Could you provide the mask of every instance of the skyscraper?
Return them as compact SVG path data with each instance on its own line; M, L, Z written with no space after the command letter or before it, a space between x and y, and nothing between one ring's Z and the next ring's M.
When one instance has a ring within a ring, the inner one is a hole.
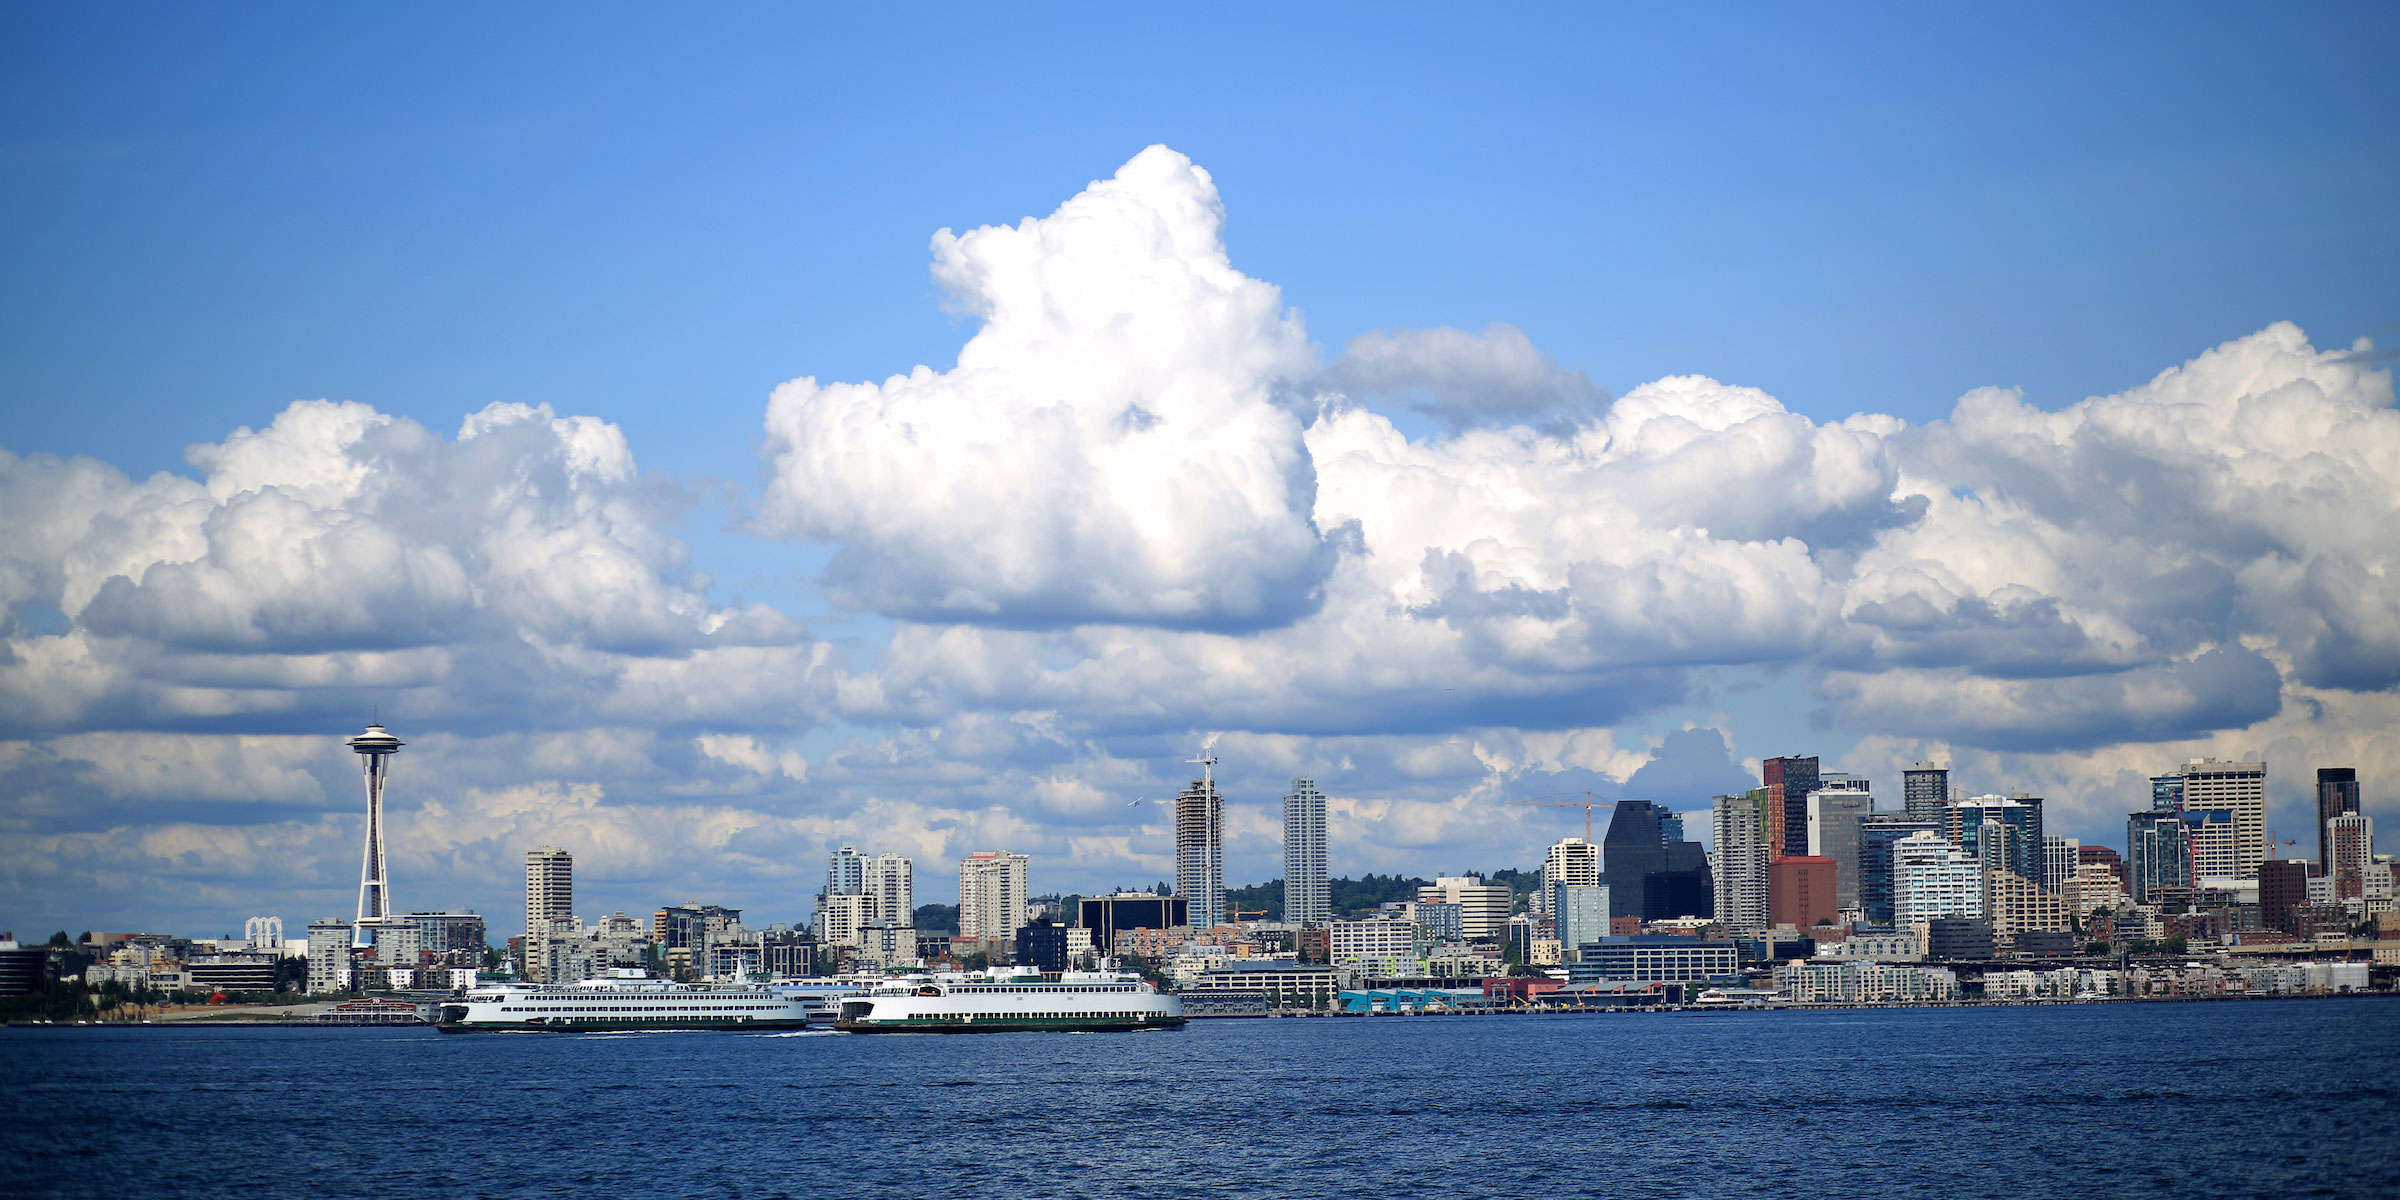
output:
M1767 928L1769 901L1769 863L1773 855L1769 842L1771 796L1764 786L1740 795L1719 795L1712 802L1712 832L1716 857L1713 879L1715 915L1729 932L1754 934Z
M1579 837L1568 837L1549 847L1542 869L1542 884L1539 895L1540 910L1544 915L1558 916L1554 903L1556 886L1599 886L1602 880L1601 848ZM1571 949L1576 944L1561 936L1558 940Z
M2326 873L2332 879L2334 900L2343 901L2365 897L2365 874L2373 862L2373 819L2359 811L2338 814L2327 822L2328 867Z
M1326 798L1310 777L1295 778L1283 801L1284 862L1284 920L1291 922L1325 921L1331 919L1326 834Z
M392 912L386 868L386 854L382 821L382 803L390 759L404 744L378 723L371 723L362 734L348 740L347 746L361 757L367 800L367 822L357 916L352 928L353 947L362 948L372 945L375 929L390 920Z
M1942 821L1949 798L1949 771L1927 762L1919 762L1904 772L1904 800L1906 816L1914 820L1938 823Z
M2316 827L2318 846L2316 869L2320 876L2330 876L2333 872L2327 823L2343 814L2361 812L2361 794L2355 768L2319 768L2317 772Z
M1686 841L1668 844L1660 840L1656 805L1644 800L1619 800L1603 840L1603 882L1609 887L1612 915L1638 915L1645 920L1715 916L1713 883L1704 850L1696 843Z
M2129 815L2126 861L2131 894L2136 903L2153 903L2153 894L2163 889L2183 890L2192 887L2190 840L2188 830L2179 811L2154 809Z
M1810 793L1807 806L1808 834L1806 854L1830 860L1834 865L1833 901L1838 911L1850 911L1858 908L1860 822L1873 812L1874 796L1860 781L1844 781L1837 787L1828 779L1828 785Z
M1195 927L1206 928L1225 923L1222 800L1213 783L1213 753L1192 761L1204 767L1203 777L1182 791L1175 800L1176 893L1187 900L1189 919Z
M890 925L914 927L913 861L905 856L883 853L860 863L860 894L872 896L876 901L876 919Z
M1011 939L1026 918L1028 856L1000 851L971 853L959 863L959 935L964 938L987 939Z
M2267 764L2262 761L2232 762L2205 758L2191 760L2179 771L2183 782L2183 807L2186 812L2204 809L2227 811L2231 817L2231 879L2254 880L2266 853L2264 786Z
M1776 810L1771 815L1778 824L1775 830L1775 855L1805 855L1807 851L1806 805L1808 795L1820 786L1819 759L1815 756L1788 756L1765 759L1762 770L1762 781L1777 802Z
M1893 844L1895 921L1901 928L1944 917L1978 917L1982 915L1982 876L1976 856L1940 835L1928 832L1911 835Z
M2151 778L2151 812L2183 812L2184 789L2182 776L2174 772Z
M548 949L554 922L572 919L572 856L567 850L543 845L526 853L526 921L525 952L527 977L536 982L552 982L548 977Z
M1893 847L1899 840L1920 832L1940 833L1941 828L1935 821L1915 819L1904 813L1871 815L1860 823L1858 906L1864 919L1871 925L1892 925L1895 920L1895 893Z
M826 895L860 895L864 886L866 857L849 844L842 844L829 856L826 889Z
M1957 799L1947 809L1946 835L1971 856L2038 884L2046 879L2042 799L2021 794L2011 797L1988 795Z

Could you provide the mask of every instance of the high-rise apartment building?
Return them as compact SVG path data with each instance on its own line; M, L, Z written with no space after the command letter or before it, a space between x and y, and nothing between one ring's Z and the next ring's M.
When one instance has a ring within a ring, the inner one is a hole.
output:
M959 865L959 935L964 938L1007 939L1026 921L1028 856L1000 851L970 853Z
M2367 893L2366 876L2374 864L2372 818L2360 812L2353 811L2340 814L2327 821L2327 876L2331 879L2333 898L2338 901L2366 898Z
M1762 782L1777 804L1771 815L1777 825L1773 830L1776 856L1807 854L1806 806L1808 795L1820 786L1820 760L1817 756L1767 758L1762 765Z
M852 846L843 843L829 856L826 887L826 895L857 895L864 890L867 857Z
M2042 799L2021 794L2011 797L1987 795L1955 799L1947 810L1947 837L1980 861L1988 861L1997 868L2009 870L2037 883L2044 883L2046 870Z
M1863 919L1871 925L1888 926L1895 922L1895 896L1893 847L1900 840L1917 833L1940 833L1943 827L1937 819L1917 819L1903 812L1871 815L1860 822L1859 875L1857 905Z
M550 982L548 945L555 923L573 917L572 856L567 850L543 845L527 852L525 858L526 896L526 921L525 956L527 976L535 982Z
M2327 824L2338 816L2361 812L2361 792L2355 768L2319 768L2316 773L2316 831L2318 842L2316 870L2320 876L2331 875L2333 862Z
M1175 837L1176 893L1187 900L1190 921L1197 927L1206 928L1224 924L1227 916L1224 904L1222 799L1213 783L1213 755L1195 761L1204 766L1203 778L1193 782L1178 795L1174 804Z
M1601 848L1579 837L1568 837L1554 844L1547 852L1542 870L1542 887L1537 897L1538 911L1543 915L1556 915L1551 906L1554 888L1562 884L1573 886L1599 886L1602 882ZM1570 948L1574 944L1561 937L1559 941Z
M2155 809L2131 814L2128 819L2126 864L2130 895L2138 903L2154 903L2153 895L2162 890L2186 891L2193 885L2190 834L2181 814L2173 809Z
M1284 919L1289 922L1321 922L1331 918L1330 888L1326 834L1326 798L1310 777L1295 778L1283 801L1284 847Z
M826 945L858 948L861 944L861 934L869 925L878 923L884 918L878 897L872 893L828 894L819 913L820 940ZM962 890L961 921L961 936L982 936L965 933L964 894ZM967 886L962 870L962 889Z
M326 918L309 923L307 933L308 955L308 989L311 994L322 994L349 989L353 983L352 923L338 918Z
M1982 913L1982 878L1978 857L1940 835L1926 831L1898 840L1893 847L1896 925L1905 927L1943 917L1980 917Z
M2081 843L2078 839L2045 835L2043 842L2045 869L2041 882L2052 891L2064 891L2078 879Z
M862 861L860 873L860 893L876 899L876 920L895 927L904 926L913 928L914 918L913 861L906 856L884 853Z
M1760 787L1739 796L1721 794L1712 803L1712 832L1716 857L1713 883L1715 916L1726 929L1737 934L1757 933L1767 928L1769 912L1769 862L1774 855L1770 840L1772 798L1768 788Z
M1809 794L1807 856L1826 858L1834 864L1834 902L1838 911L1850 911L1858 908L1860 822L1873 812L1874 797L1863 781L1827 779L1829 785Z
M2267 766L2263 761L2233 762L2205 758L2191 760L2181 769L2183 810L2189 812L2196 810L2218 810L2230 813L2232 826L2231 880L2255 880L2259 864L2266 858L2266 838L2264 788Z
M2186 828L2191 860L2192 888L2235 889L2255 877L2255 868L2246 876L2241 873L2238 816L2231 808L2191 807L2187 806L2180 816Z
M1904 793L1905 813L1910 819L1939 823L1943 818L1949 799L1949 771L1927 762L1919 762L1904 772Z

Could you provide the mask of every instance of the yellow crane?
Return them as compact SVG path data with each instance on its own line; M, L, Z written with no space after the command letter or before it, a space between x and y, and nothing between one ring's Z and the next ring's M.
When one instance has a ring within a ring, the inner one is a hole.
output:
M1543 806L1577 808L1583 809L1585 815L1586 833L1585 841L1592 844L1592 812L1594 808L1604 806L1610 803L1593 799L1589 791L1582 793L1584 800L1573 800L1550 798L1509 800L1509 804L1525 806Z

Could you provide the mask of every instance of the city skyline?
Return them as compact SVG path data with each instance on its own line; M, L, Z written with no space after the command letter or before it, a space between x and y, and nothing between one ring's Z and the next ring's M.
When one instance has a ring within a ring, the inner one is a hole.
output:
M1894 32L1771 13L1736 28L1680 16L1544 15L1542 39L1432 26L1371 34L1369 55L1330 11L1267 38L1132 17L1162 47L1141 63L983 15L931 37L882 15L774 17L732 52L508 15L470 47L365 12L327 16L351 40L309 41L255 13L122 24L41 10L8 15L0 363L0 910L9 926L235 929L264 912L295 928L372 902L510 913L528 847L570 852L590 907L639 913L684 897L798 917L844 842L933 866L999 847L1030 856L1049 892L1175 877L1173 806L1195 746L1221 756L1223 883L1280 877L1279 798L1315 780L1332 876L1536 868L1573 815L1505 802L1569 793L1657 802L1705 841L1715 798L1759 788L1767 762L1894 787L1921 761L1949 769L1952 795L2040 796L2046 833L2122 849L2155 781L2196 759L2265 760L2264 794L2170 832L2242 869L2270 842L2312 854L2323 770L2355 770L2362 814L2400 821L2400 632L2387 581L2400 566L2400 419L2390 389L2400 152L2381 123L2400 86L2363 56L2388 11L2251 23L2208 13L2164 33L2137 15L1938 16L1940 55ZM358 759L341 740L373 717L409 739L382 807L388 874L362 881ZM854 103L899 50L931 69L923 118ZM660 94L623 96L565 68L562 46L645 66ZM992 73L999 57L1119 94L1033 94ZM1775 780L1778 847L1805 848L1806 795ZM866 50L793 79L791 52L827 39ZM1702 60L1731 83L1695 90L1682 73Z

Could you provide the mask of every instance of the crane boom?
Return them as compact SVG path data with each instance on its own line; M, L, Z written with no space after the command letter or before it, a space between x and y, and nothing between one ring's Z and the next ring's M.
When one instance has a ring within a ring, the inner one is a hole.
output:
M1587 791L1582 801L1551 799L1521 799L1507 801L1513 805L1580 808L1584 811L1586 822L1586 835L1585 840L1587 844L1597 844L1592 842L1592 809L1608 803L1593 799Z

